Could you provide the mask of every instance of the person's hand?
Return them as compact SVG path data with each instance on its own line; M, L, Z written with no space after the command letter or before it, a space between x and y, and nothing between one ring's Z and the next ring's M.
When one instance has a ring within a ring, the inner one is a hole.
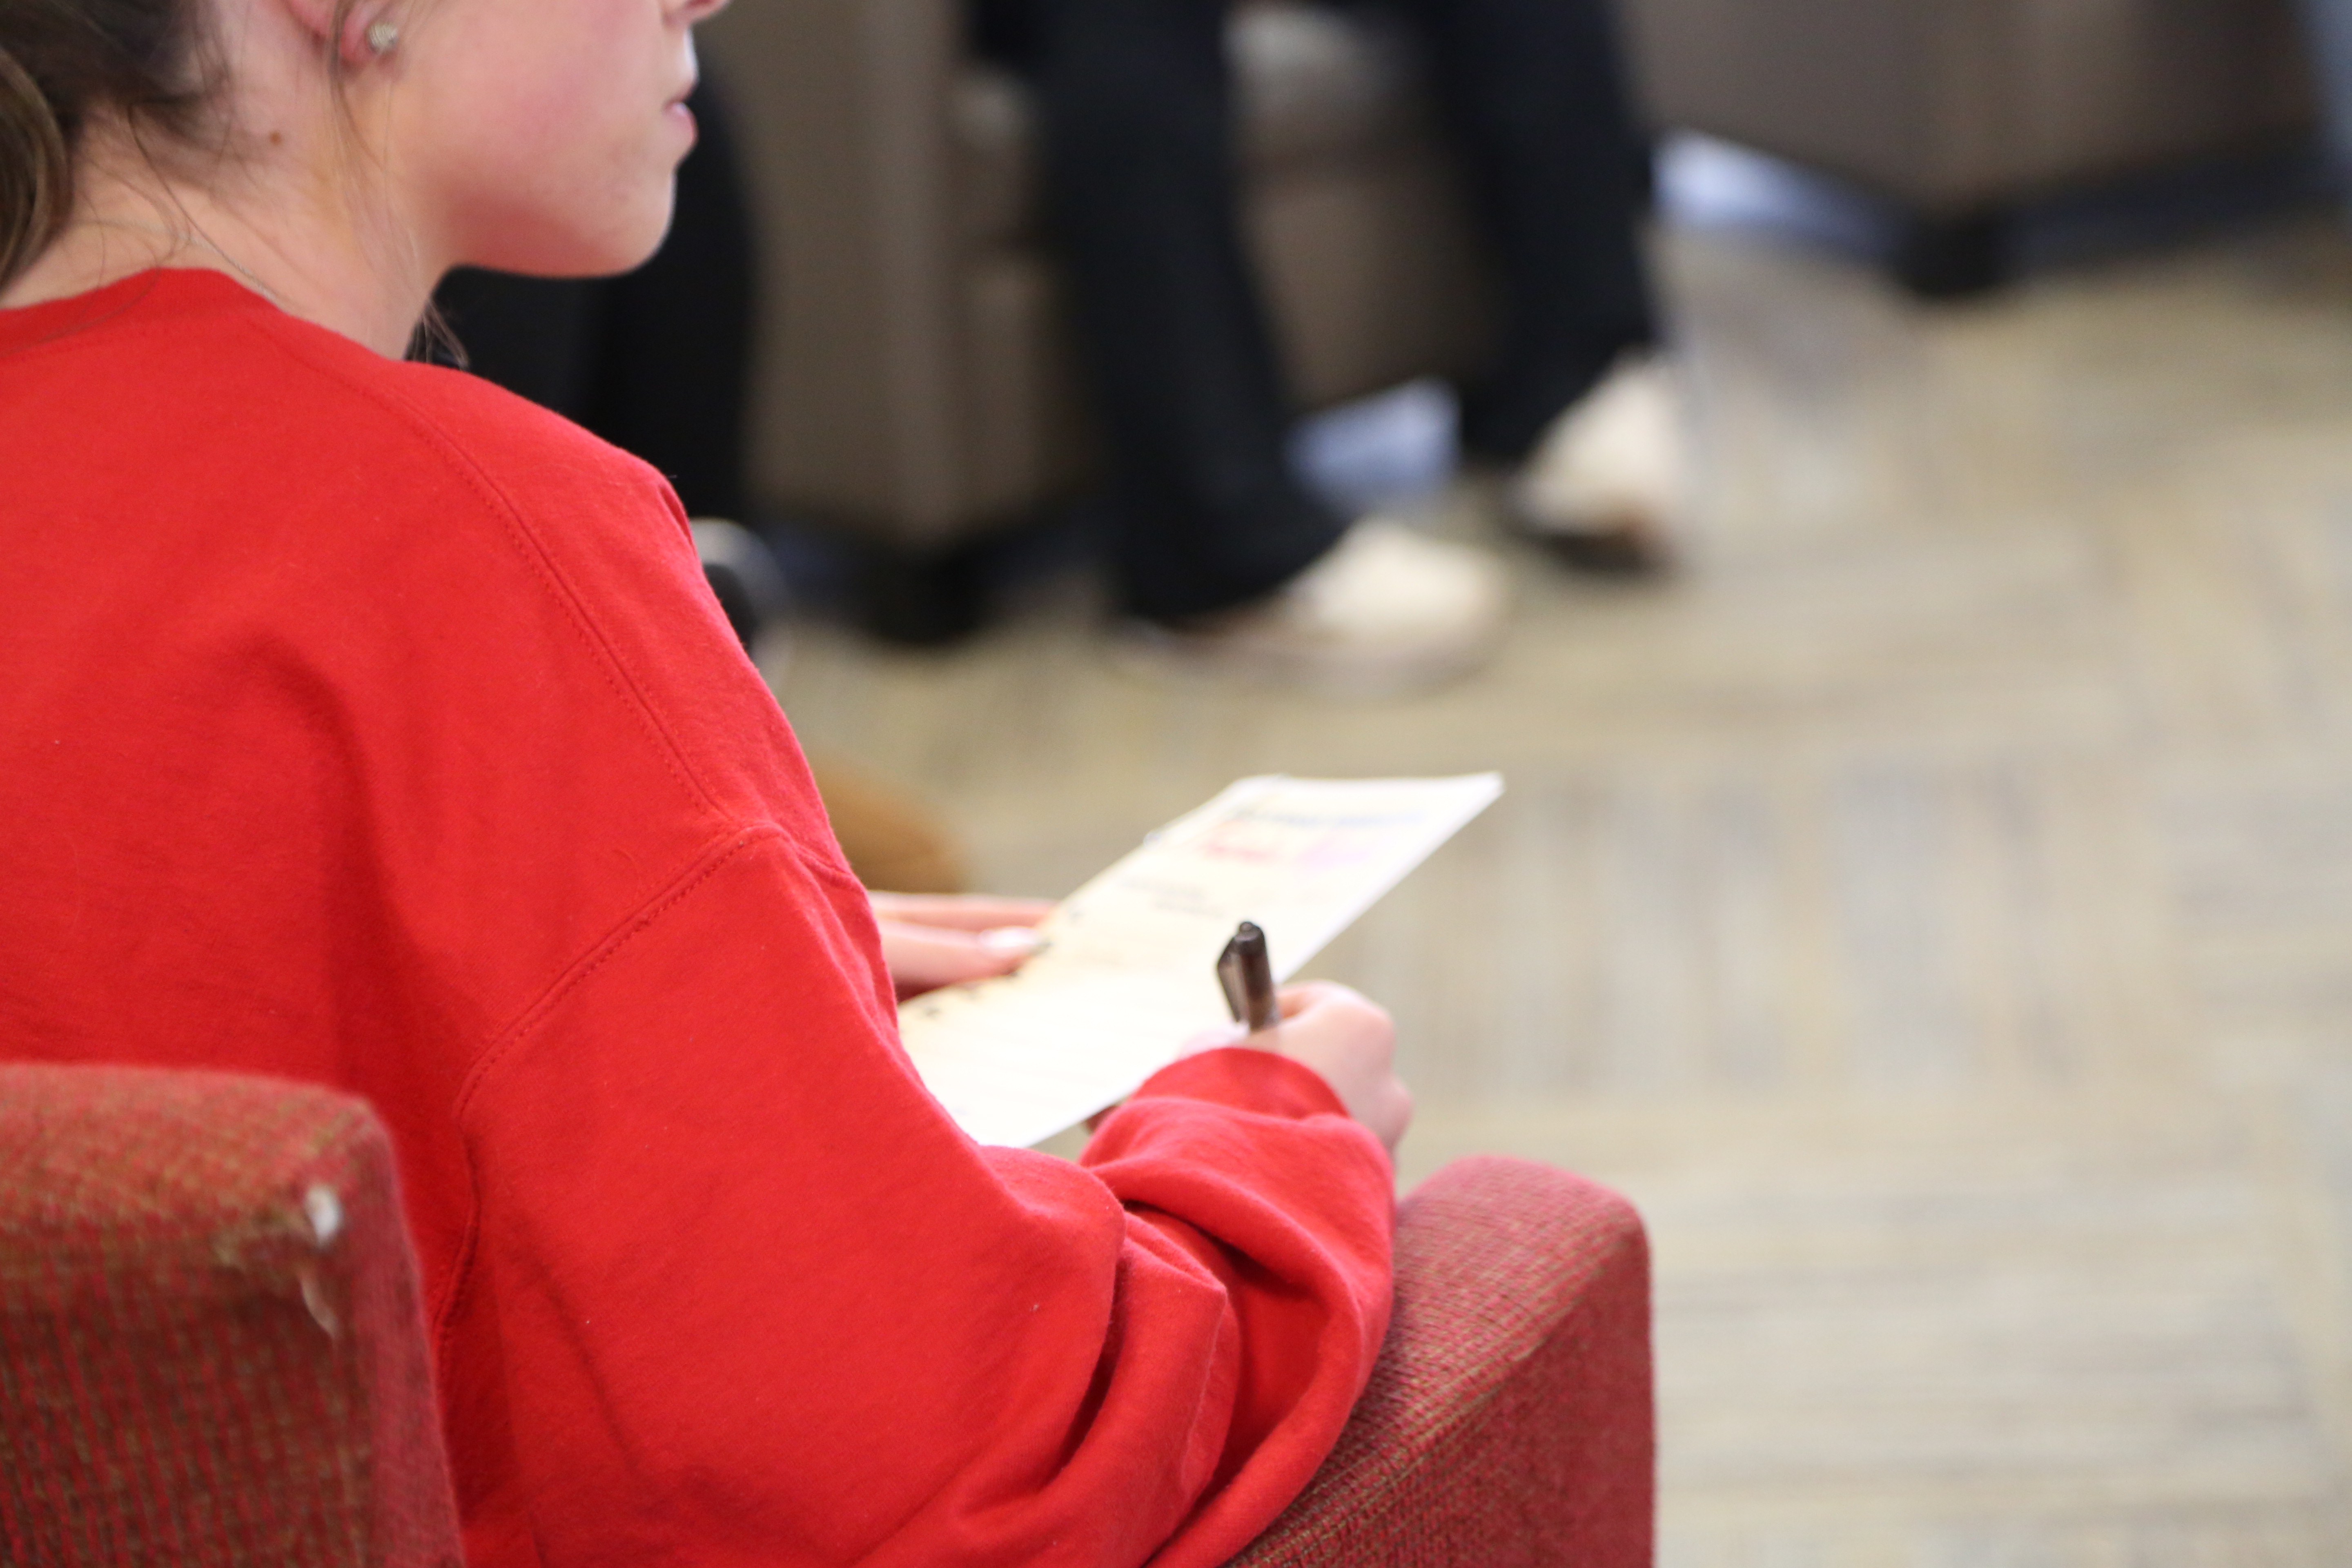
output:
M1050 901L972 896L915 895L872 892L868 894L879 929L884 959L900 1000L952 984L1007 973L1018 968L1036 947L1035 927L1055 907Z
M1394 1027L1388 1012L1349 987L1328 982L1312 982L1284 988L1278 994L1280 1020L1275 1026L1251 1036L1238 1026L1198 1037L1188 1046L1188 1052L1229 1045L1276 1050L1314 1069L1335 1092L1350 1117L1374 1133L1393 1154L1413 1114L1411 1093L1393 1071Z
M1311 982L1285 989L1278 994L1281 1020L1274 1028L1250 1037L1317 1070L1339 1099L1350 1116L1370 1130L1393 1154L1411 1121L1413 1107L1410 1091L1393 1070L1395 1033L1390 1014L1349 987L1328 982Z

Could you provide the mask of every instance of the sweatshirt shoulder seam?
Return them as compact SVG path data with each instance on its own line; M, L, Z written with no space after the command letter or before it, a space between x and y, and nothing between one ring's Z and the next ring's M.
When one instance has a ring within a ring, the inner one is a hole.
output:
M672 880L624 916L473 1056L449 1112L457 1131L467 1177L467 1211L463 1233L441 1300L431 1311L436 1361L445 1371L454 1321L467 1294L478 1243L481 1182L465 1122L487 1079L529 1039L547 1015L618 956L635 938L695 893L731 860L758 843L775 840L797 857L797 847L781 826L772 822L737 822L704 844Z
M511 542L560 605L614 694L635 711L653 739L674 779L707 811L723 813L715 795L692 766L656 705L622 660L604 629L540 538L521 507L441 421L404 395L353 376L288 336L286 321L255 314L240 317L238 324L262 337L274 349L396 418L473 490L488 512L499 519Z

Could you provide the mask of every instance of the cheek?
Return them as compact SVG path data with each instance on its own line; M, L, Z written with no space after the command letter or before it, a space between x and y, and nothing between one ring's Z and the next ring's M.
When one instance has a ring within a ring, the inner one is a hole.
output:
M468 262L552 275L626 270L649 254L667 222L673 169L689 142L686 121L661 111L659 87L609 53L582 58L577 52L565 60L542 57L499 78L468 72L472 84L438 107L427 133L435 143L424 201L446 215L453 247Z
M467 154L485 170L495 167L536 187L607 159L625 132L624 106L628 98L626 78L616 76L611 61L576 48L565 54L540 52L511 59L507 69L475 68L454 79L436 117L440 139L461 162ZM497 57L486 54L478 67L491 68Z

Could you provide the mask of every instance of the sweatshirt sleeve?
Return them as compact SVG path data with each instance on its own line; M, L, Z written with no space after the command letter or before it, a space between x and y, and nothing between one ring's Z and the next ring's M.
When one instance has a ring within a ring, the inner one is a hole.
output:
M1386 1155L1310 1071L1266 1052L1219 1050L1169 1068L1108 1121L1080 1163L971 1143L927 1095L897 1042L862 890L771 826L729 833L594 953L479 1064L459 1110L478 1190L471 1260L440 1312L445 1378L454 1386L498 1385L529 1530L548 1563L1217 1564L1273 1520L1328 1452L1365 1381L1388 1321L1392 1180Z

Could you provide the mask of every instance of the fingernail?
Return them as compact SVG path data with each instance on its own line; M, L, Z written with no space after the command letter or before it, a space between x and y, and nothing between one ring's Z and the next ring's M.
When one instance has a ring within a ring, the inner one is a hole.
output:
M988 930L980 933L978 939L980 945L988 951L1003 953L1033 953L1040 944L1038 933L1029 927L1006 927Z

